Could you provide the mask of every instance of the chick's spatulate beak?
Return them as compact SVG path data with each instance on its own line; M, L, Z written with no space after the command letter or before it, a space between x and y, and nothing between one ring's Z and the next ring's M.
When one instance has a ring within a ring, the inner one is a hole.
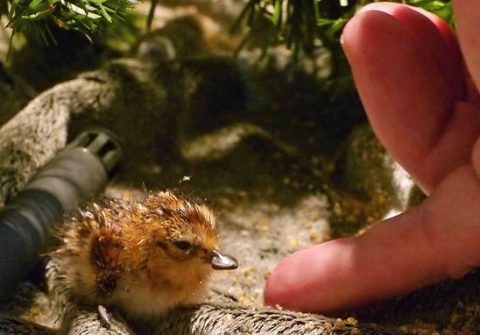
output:
M213 269L218 270L229 270L236 269L238 266L238 262L234 257L220 253L218 250L214 249L212 252L211 265Z

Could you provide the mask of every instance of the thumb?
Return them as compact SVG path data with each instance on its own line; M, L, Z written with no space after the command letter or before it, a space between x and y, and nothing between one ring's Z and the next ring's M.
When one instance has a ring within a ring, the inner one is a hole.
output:
M405 293L450 277L458 277L466 273L471 267L480 264L480 208L477 203L480 199L480 183L472 166L464 166L454 171L441 183L428 200L400 215L379 223L360 236L331 241L294 253L282 261L270 276L265 289L265 300L267 304L274 305L278 304L291 309L315 312L330 312L360 306L367 303Z

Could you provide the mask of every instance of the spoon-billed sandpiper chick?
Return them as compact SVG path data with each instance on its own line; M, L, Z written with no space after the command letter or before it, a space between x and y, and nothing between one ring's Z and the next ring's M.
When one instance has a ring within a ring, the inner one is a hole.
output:
M89 206L67 221L60 230L61 246L50 254L65 281L72 296L84 302L116 308L131 318L147 318L157 316L177 306L199 303L206 292L208 281L213 269L233 269L237 267L237 261L231 257L220 253L217 248L217 234L214 215L206 206L193 203L169 192L149 193L142 201L128 201L117 199L107 199L100 203Z

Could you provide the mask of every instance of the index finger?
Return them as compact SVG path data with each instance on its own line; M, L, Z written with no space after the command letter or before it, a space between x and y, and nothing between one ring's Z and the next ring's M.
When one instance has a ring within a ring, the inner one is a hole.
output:
M426 191L431 191L445 176L458 167L470 161L470 153L480 128L480 120L478 112L469 106L460 106L458 102L466 99L463 63L452 33L444 22L433 16L404 5L388 3L376 3L369 6L354 17L346 26L343 36L343 45L351 66L357 88L374 130L383 144L392 154L413 176Z

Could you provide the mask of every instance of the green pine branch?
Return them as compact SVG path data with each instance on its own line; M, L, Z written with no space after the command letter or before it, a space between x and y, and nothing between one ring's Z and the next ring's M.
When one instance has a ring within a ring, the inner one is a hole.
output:
M237 30L242 24L246 24L248 28L248 35L253 38L258 34L264 34L267 30L271 36L266 40L271 44L283 43L289 48L297 52L311 53L316 47L321 45L317 41L323 42L323 46L338 43L341 32L345 24L355 13L357 9L376 0L249 0L237 20L233 25L232 30ZM451 0L403 0L391 2L400 2L423 8L436 14L451 23L453 22Z
M18 32L23 33L27 36L43 40L45 43L56 42L52 33L52 28L56 27L69 30L74 30L80 32L90 39L92 34L100 31L113 22L122 21L133 4L130 0L0 0L0 14L7 16L9 21L7 26L13 29L14 33Z
M331 87L334 95L353 89L353 83L348 65L340 44L340 37L345 25L359 8L376 0L248 0L241 14L232 27L233 31L239 30L242 26L246 27L245 37L240 44L239 49L252 45L261 47L265 51L273 45L283 44L292 50L293 59L313 55L317 49L323 48L329 51L331 55L331 77L327 85ZM391 2L399 2L423 8L441 17L453 25L452 9L450 0L401 0Z

